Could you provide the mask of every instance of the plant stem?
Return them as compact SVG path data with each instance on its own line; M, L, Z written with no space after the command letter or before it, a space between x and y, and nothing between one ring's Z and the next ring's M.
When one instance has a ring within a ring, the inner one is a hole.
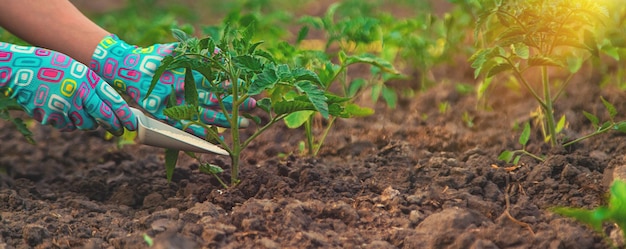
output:
M606 127L606 128L598 130L590 134L588 134L586 135L571 141L563 144L564 147L566 147L579 142L586 139L590 138L594 136L599 135L608 131L611 130L614 125L614 124L611 125Z
M233 153L231 153L231 165L232 163L231 170L231 186L237 185L235 184L239 182L239 176L238 178L239 172L239 162L240 156L239 158L240 152L238 149L236 153L235 154L235 150L233 148ZM232 146L235 147L235 146L236 145Z
M545 113L546 120L545 121L548 129L548 133L550 137L550 143L551 147L556 146L557 142L556 131L555 126L553 106L552 97L550 93L550 87L547 69L547 66L541 66L542 81L544 96L544 101L545 105L543 106Z
M312 120L313 116L310 116L306 121L304 125L306 138L307 142L308 151L310 156L315 156L314 140L312 132Z
M321 139L320 137L319 143L315 148L313 155L313 156L317 156L317 153L318 155L320 149L326 138L329 133L330 129L331 129L333 124L337 117L331 116L329 120L329 122L326 128L323 133Z

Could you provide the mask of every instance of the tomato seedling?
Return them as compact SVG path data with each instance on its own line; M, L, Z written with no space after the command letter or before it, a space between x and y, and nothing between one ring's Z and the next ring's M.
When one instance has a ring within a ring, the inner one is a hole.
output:
M156 84L159 77L167 70L184 69L186 75L184 88L186 105L170 106L163 111L167 116L185 122L185 128L194 125L204 127L207 132L207 139L219 143L231 156L231 186L239 183L240 156L242 151L252 141L265 131L292 113L300 111L313 111L328 119L331 112L328 104L329 100L321 86L321 81L316 73L301 67L291 67L286 64L278 64L269 53L259 48L262 42L253 42L254 25L241 29L232 29L227 24L218 42L211 37L200 39L190 36L179 30L174 30L173 34L180 43L173 54L163 59L154 76L152 86ZM216 128L208 126L200 121L198 97L193 71L200 73L211 84L210 91L218 97L219 111L226 116L230 125L230 142L221 138ZM249 97L262 95L267 96L257 101L257 107L267 115L268 121L262 122L261 118L247 113L240 113L240 107ZM240 135L239 115L244 116L256 123L253 134L244 139ZM168 178L171 178L179 151L166 150L166 165ZM208 164L203 171L213 174L220 172ZM226 89L221 82L235 82ZM229 102L224 100L230 98Z

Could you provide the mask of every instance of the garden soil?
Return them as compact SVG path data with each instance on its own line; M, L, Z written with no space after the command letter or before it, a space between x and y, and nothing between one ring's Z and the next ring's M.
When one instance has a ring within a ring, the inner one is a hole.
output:
M0 121L0 248L148 248L145 237L154 239L154 248L604 248L623 244L619 228L612 224L605 224L606 239L581 223L552 213L549 209L558 205L592 209L606 204L608 187L626 163L626 136L616 133L603 134L568 148L552 149L545 145L538 126L534 126L527 150L546 157L543 162L524 156L517 166L496 159L503 150L519 149L517 125L534 121L529 117L537 103L524 91L501 85L491 89L487 100L457 90L456 85L444 81L411 97L401 97L397 108L391 109L381 103L374 104L364 99L358 101L375 109L377 114L364 118L338 120L317 157L301 155L298 144L304 139L302 130L290 130L279 124L253 142L244 152L240 184L225 190L214 177L199 172L198 162L182 154L171 183L165 179L163 149L134 144L118 148L115 140L106 140L103 130L63 133L46 126L32 125L36 145L28 144L10 123ZM625 93L610 86L599 87L601 76L588 73L575 79L556 105L557 113L566 115L568 123L563 134L573 138L589 133L594 129L582 114L584 110L607 120L608 116L600 100L601 96L615 104L618 110L626 110ZM434 75L456 78L456 82L473 82L472 71L461 59L458 64L438 69ZM223 179L229 179L229 157L202 154L201 159L224 168ZM412 82L392 82L400 86L411 86ZM621 112L616 119L626 119Z
M550 212L550 207L561 206L592 208L606 204L607 191L616 170L623 167L626 148L623 134L613 133L599 136L566 149L551 149L544 145L540 132L533 132L528 150L546 157L544 163L525 156L517 166L496 160L502 150L520 148L513 125L529 121L529 111L536 107L534 101L522 92L503 87L493 89L487 102L478 101L473 94L462 94L451 84L442 83L411 98L402 98L397 108L391 109L381 104L372 105L377 111L375 115L365 118L338 121L318 157L303 156L297 151L298 143L303 140L302 131L277 126L253 142L243 155L242 183L225 190L214 177L199 172L197 162L182 153L171 183L165 179L163 149L134 144L117 149L115 140L105 140L103 131L62 133L47 126L33 125L36 145L28 144L8 121L0 124L0 248L147 248L144 236L154 238L155 248L608 248L608 241L621 241L618 228L607 223L605 232L610 239L605 239L584 225ZM575 81L569 91L558 101L557 112L565 114L569 123L565 134L576 137L593 129L580 113L584 110L606 118L599 96L616 104L617 110L626 110L623 92L593 83L596 77L591 75ZM229 157L202 154L201 159L229 170ZM449 103L446 112L439 108L439 103ZM461 74L472 74L467 68ZM228 172L221 176L228 180Z

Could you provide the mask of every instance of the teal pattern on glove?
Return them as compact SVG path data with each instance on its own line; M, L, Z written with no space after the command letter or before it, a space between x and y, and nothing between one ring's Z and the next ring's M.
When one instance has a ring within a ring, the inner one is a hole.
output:
M61 53L37 47L21 46L0 42L0 92L16 100L30 116L43 124L48 124L62 131L85 130L94 130L100 125L115 135L121 135L124 131L123 127L132 130L136 130L137 120L126 102L116 91L85 65Z
M158 44L144 48L128 44L113 34L104 38L96 48L89 67L110 83L116 89L126 93L145 110L156 118L164 121L178 128L182 127L181 123L162 114L173 88L177 101L176 105L184 105L184 80L185 74L184 70L174 70L166 71L160 78L158 83L149 96L146 96L156 69L160 65L161 61L165 56L172 55L177 43L165 44ZM197 87L201 106L200 117L205 124L226 127L230 126L224 114L218 110L219 106L218 99L213 93L209 92L210 84L202 75L194 71L194 77ZM257 102L252 98L248 98L240 109L244 111L253 109ZM205 137L206 131L198 126L191 126L188 131L198 136ZM230 96L225 99L225 106L231 107ZM229 85L225 81L224 86Z

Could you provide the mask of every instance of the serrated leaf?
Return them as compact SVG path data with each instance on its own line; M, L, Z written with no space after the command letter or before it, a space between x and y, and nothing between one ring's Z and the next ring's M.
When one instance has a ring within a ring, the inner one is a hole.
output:
M325 95L324 91L317 86L313 84L309 81L296 82L295 87L302 92L305 93L310 102L312 103L315 108L324 118L328 118L329 115L327 102L327 98Z
M514 45L514 54L523 59L528 59L530 55L530 50L528 46L524 44L518 44Z
M617 111L613 104L612 104L602 97L601 96L601 100L603 104L607 110L610 118L611 120L617 115Z
M372 65L377 67L381 69L386 72L394 74L400 74L400 72L389 62L388 61L370 54L363 54L359 55L355 55L347 56L345 59L345 64L346 66L358 63L363 63Z
M185 71L185 76L184 83L185 81L184 91L185 101L188 105L197 106L199 105L198 94L195 81L193 74L193 70L190 68L186 68Z
M174 61L174 57L170 55L168 55L161 60L161 62L160 66L156 69L150 85L147 92L144 97L144 100L149 96L158 83L159 80L162 74L169 68L170 64Z
M169 149L165 149L165 157L166 177L168 182L171 182L176 164L178 159L179 150Z
M304 124L307 120L309 120L314 113L316 113L313 111L299 111L292 113L285 117L284 121L288 128L293 128L291 129L297 128Z
M197 106L189 105L183 105L179 106L174 106L166 108L162 112L167 116L176 120L193 120L197 117L198 113L198 109Z
M182 43L185 43L189 38L189 36L183 30L177 29L172 29L172 34L176 40L177 40Z
M288 114L293 113L299 111L306 111L304 110L314 111L316 110L314 105L312 103L303 101L282 101L275 103L273 106L274 111L277 115Z
M528 65L531 66L550 66L563 67L563 65L559 62L553 59L548 57L538 56L534 56L528 59Z
M529 140L531 131L529 123L525 123L523 130L520 136L519 141L518 141L520 145L525 146Z
M266 112L267 113L271 113L272 103L270 98L262 98L256 102L256 107Z
M242 55L234 57L233 56L233 61L238 68L246 70L253 72L259 72L262 70L263 66L259 59L253 57L249 55Z
M599 123L599 118L592 114L588 112L584 111L583 110L583 115L590 121L595 128L597 128Z
M18 118L15 118L11 120L12 122L16 127L18 131L19 132L20 132L27 141L27 142L31 144L35 144L35 141L33 137L33 133L29 130L27 126L22 119Z
M317 74L311 71L304 68L297 68L293 70L292 71L292 75L296 81L310 81L316 84L321 84L321 80Z
M278 77L279 81L284 81L291 82L291 80L293 77L293 75L288 65L286 64L281 64L279 65L278 65L276 70L276 74Z
M258 76L257 79L252 82L248 90L248 95L257 95L267 89L274 87L275 84L278 83L279 78L276 74L275 68L270 66L266 66L263 70Z
M498 74L509 70L513 70L513 67L508 63L499 63L489 69L489 70L486 77L492 77Z

